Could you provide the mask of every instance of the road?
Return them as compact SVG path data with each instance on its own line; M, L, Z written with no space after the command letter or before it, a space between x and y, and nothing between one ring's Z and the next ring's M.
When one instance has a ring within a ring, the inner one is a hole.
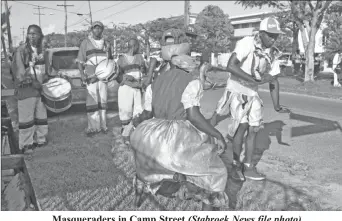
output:
M259 92L264 104L265 130L258 133L256 145L260 158L257 165L258 169L267 175L266 187L259 183L247 182L237 190L239 200L244 202L236 207L242 210L291 210L293 202L305 202L309 205L314 204L319 199L316 207L305 206L301 205L300 210L310 210L335 208L342 209L342 150L341 146L342 140L342 102L306 96L281 93L281 104L287 106L292 110L292 114L280 114L275 112L268 92ZM131 180L134 173L134 166L129 150L116 147L115 140L112 133L94 139L84 138L83 131L86 126L86 114L82 113L69 113L49 118L49 147L36 150L28 162L32 172L31 180L40 190L37 194L43 210L137 210L132 205L134 194ZM199 204L187 203L157 197L146 201L139 210L199 210ZM223 92L223 89L205 91L201 109L206 117L210 117L215 108L216 104ZM279 207L272 207L269 202L260 202L256 207L246 205L245 198L249 201L253 194L258 194L252 202L256 204L258 198L267 197L277 200L280 189L284 192L292 192L296 197L285 200L280 204L276 202ZM118 126L118 117L116 112L109 112L108 117L108 126L112 128ZM229 118L219 122L218 128L222 133L226 133Z
M287 156L299 160L304 161L317 170L328 169L332 170L331 176L324 174L332 179L342 185L342 171L338 168L342 168L342 162L340 159L342 156L342 101L328 100L320 98L285 93L281 93L280 98L281 104L290 108L293 114L280 114L274 111L272 101L269 92L261 91L260 95L264 103L264 120L267 126L273 122L277 122L281 121L285 124L282 129L282 140L290 145L288 146L280 145L272 142L270 151L276 155ZM208 113L212 113L215 107L217 101L223 93L223 89L206 92L202 101L203 109ZM226 131L226 126L229 122L228 119L221 122L218 127L224 134ZM334 176L338 174L338 178ZM274 131L268 131L271 133Z

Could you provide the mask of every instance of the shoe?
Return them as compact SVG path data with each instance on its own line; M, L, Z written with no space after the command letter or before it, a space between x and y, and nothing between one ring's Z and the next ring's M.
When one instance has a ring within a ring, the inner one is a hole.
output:
M102 128L101 131L103 134L107 134L108 132L108 128Z
M237 165L234 164L233 166L232 173L232 177L233 179L238 181L242 181L242 182L246 180L244 175L243 172L243 166L241 164Z
M89 137L94 137L98 132L99 131L95 131L87 129L85 132L86 136Z
M26 145L21 149L21 153L24 154L29 154L33 153L33 147L34 149L33 145L34 144L30 145Z
M250 166L245 165L245 167L244 176L248 179L256 181L261 181L266 179L266 176L265 175L258 172L257 171L256 167L252 165Z
M35 148L39 148L47 145L48 143L48 141L46 141L42 143L35 143L37 142L33 143L33 147Z

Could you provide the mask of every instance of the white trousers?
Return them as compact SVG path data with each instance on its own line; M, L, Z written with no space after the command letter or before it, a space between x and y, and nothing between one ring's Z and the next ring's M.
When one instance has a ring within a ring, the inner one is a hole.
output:
M22 100L18 100L19 129L19 148L21 149L27 145L31 145L34 143L42 144L46 141L46 137L48 133L48 129L47 112L45 105L41 102L41 97L31 97Z
M126 85L119 86L118 93L119 116L123 129L123 133L122 131L123 136L129 136L129 134L132 128L132 124L131 122L132 118L136 116L141 113L142 113L143 109L142 104L142 94L140 89L134 88L131 87Z
M93 132L97 132L101 130L102 129L107 130L106 120L107 100L107 83L101 82L103 81L99 81L94 83L87 85L87 93L86 106L88 121L88 129L86 130Z

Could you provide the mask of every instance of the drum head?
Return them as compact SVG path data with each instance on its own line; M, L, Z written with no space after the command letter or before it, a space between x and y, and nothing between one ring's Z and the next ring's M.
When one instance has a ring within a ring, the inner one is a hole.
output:
M51 98L53 98L57 99L66 95L71 92L71 85L67 80L62 78L57 77L52 79L51 79L45 84L43 84L42 88L43 94Z
M99 80L107 80L116 70L116 64L114 60L110 60L106 59L102 61L97 65L95 72L95 74Z

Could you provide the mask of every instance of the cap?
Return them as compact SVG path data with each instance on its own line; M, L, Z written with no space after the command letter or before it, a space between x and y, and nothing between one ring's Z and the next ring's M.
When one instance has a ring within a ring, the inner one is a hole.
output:
M275 18L271 17L267 17L261 21L259 31L264 31L270 33L279 34L283 34L283 33L280 29L280 25L278 21Z
M100 26L101 28L105 28L104 27L103 23L99 21L96 21L92 23L92 28L94 28L96 26Z

